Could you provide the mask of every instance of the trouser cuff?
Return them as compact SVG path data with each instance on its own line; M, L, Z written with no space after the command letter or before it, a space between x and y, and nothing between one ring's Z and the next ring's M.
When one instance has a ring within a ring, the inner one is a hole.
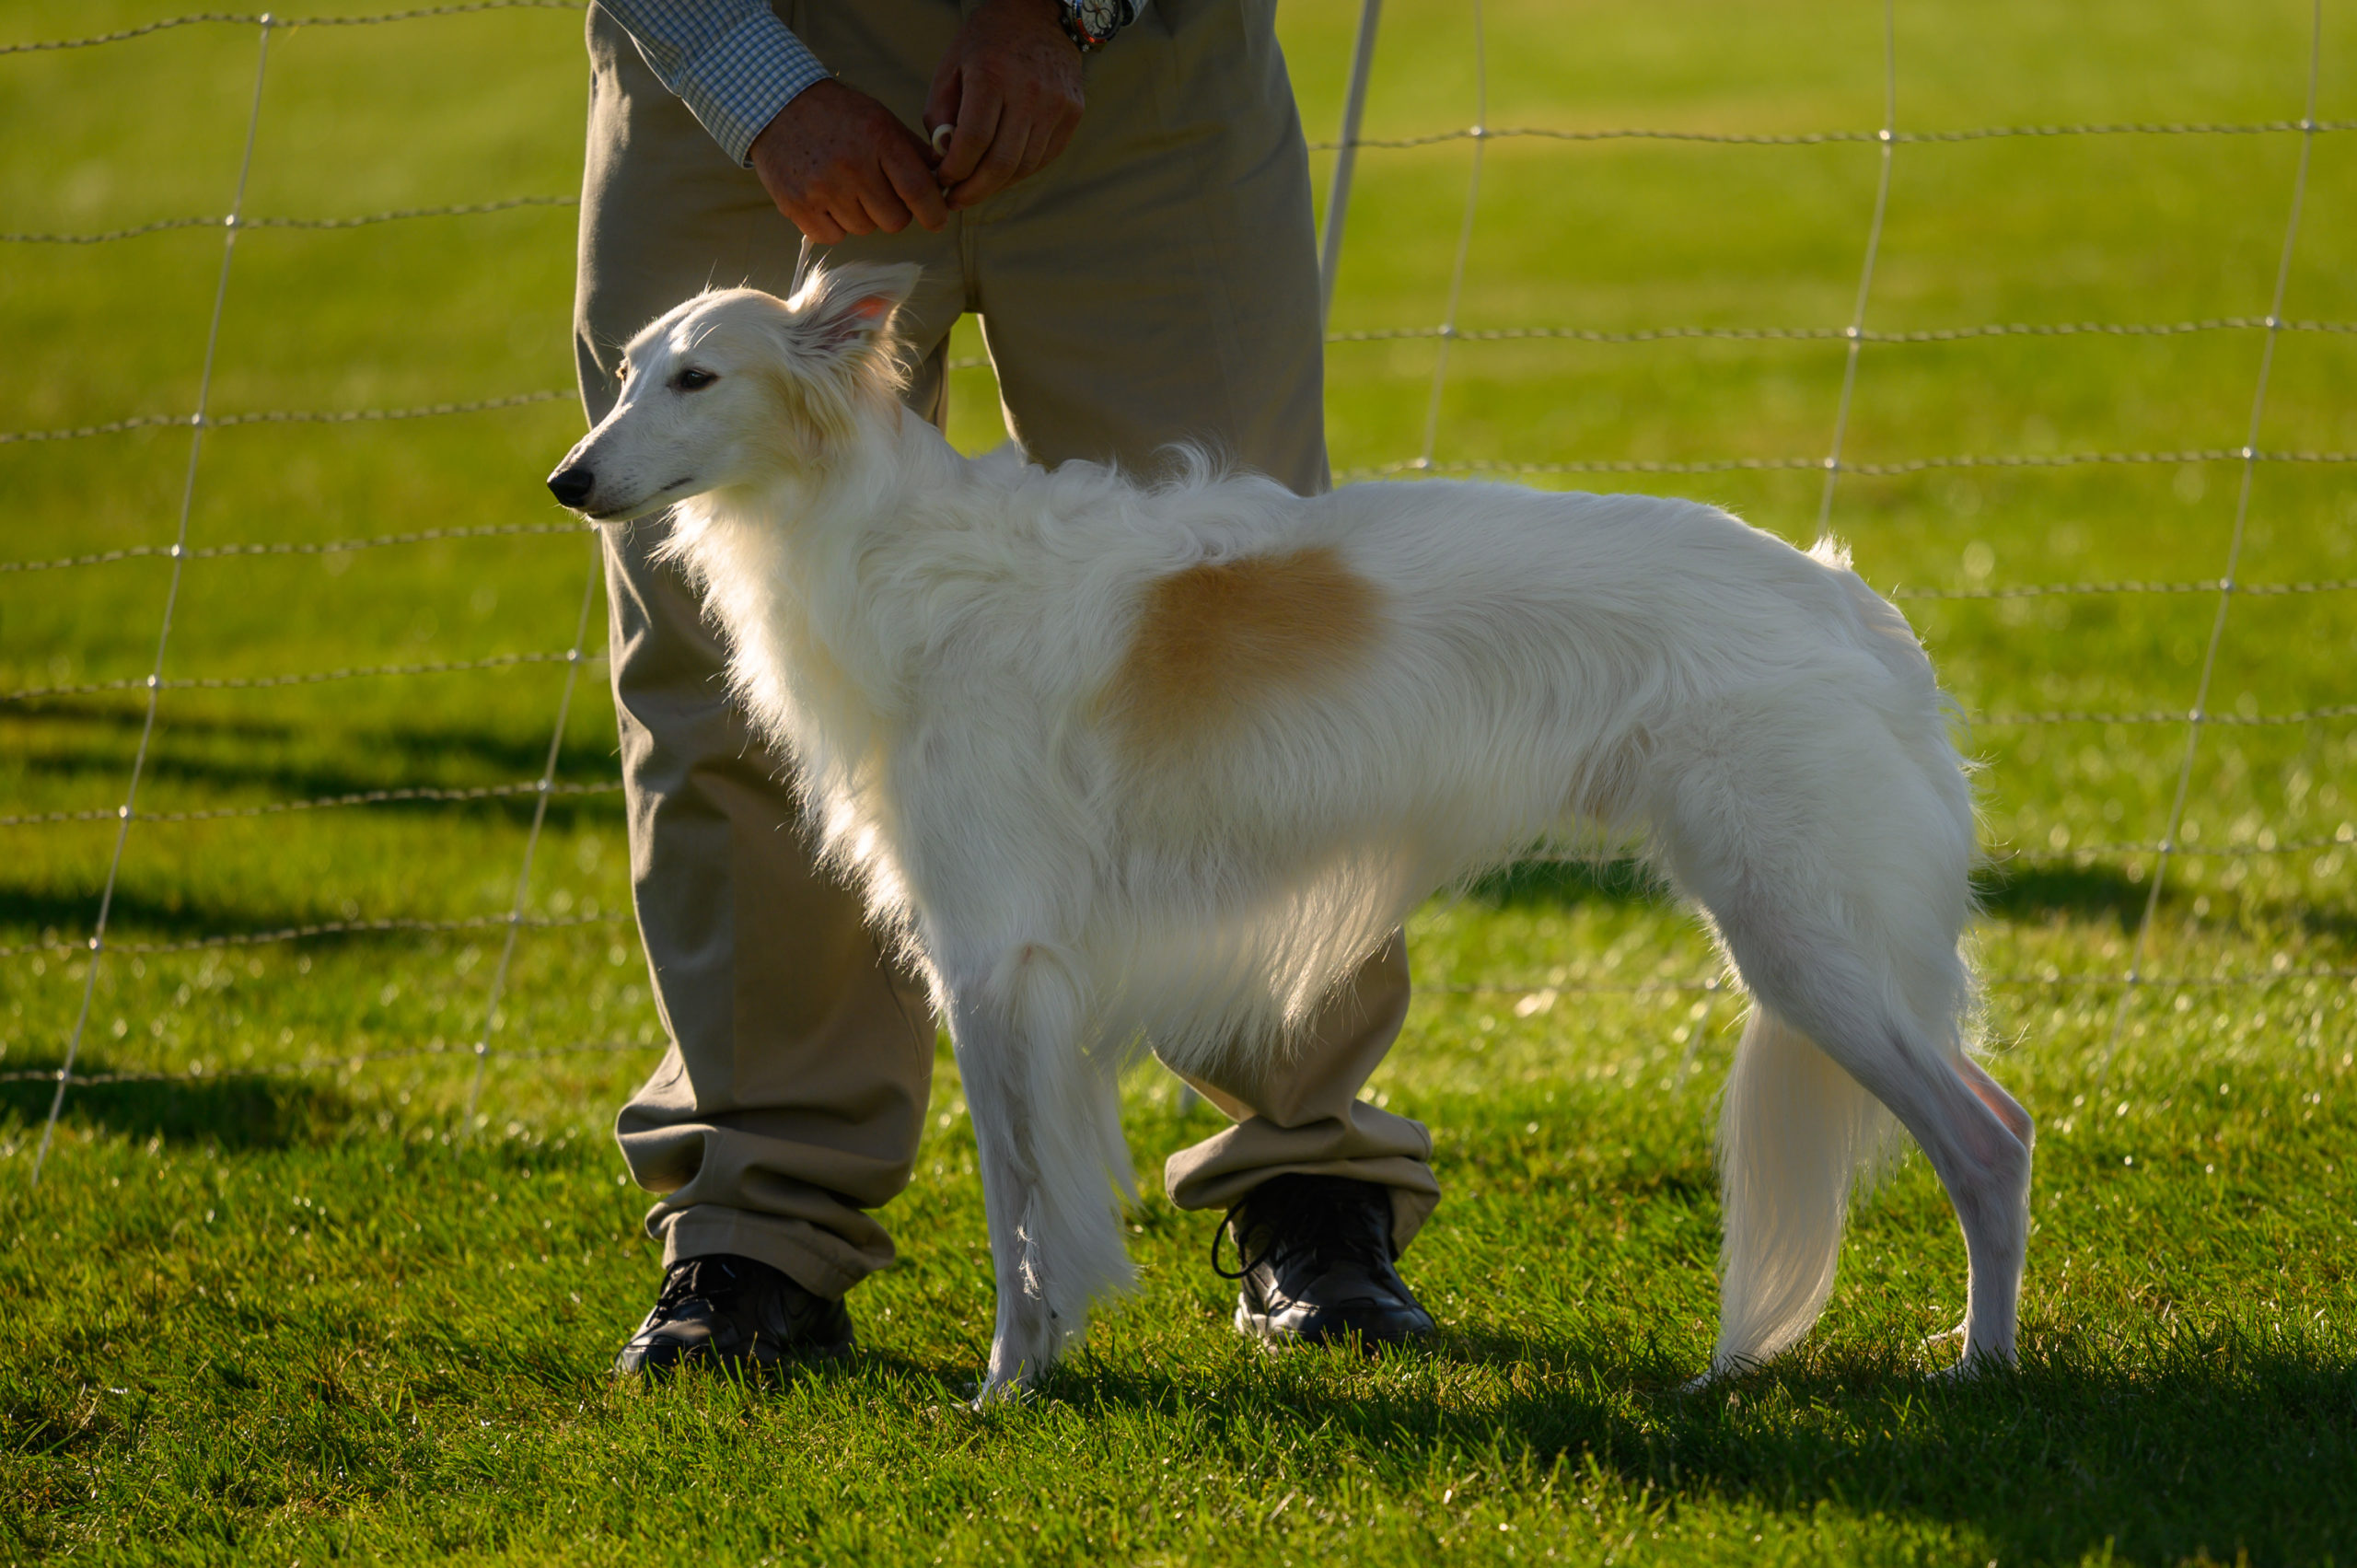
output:
M1329 1176L1377 1184L1388 1189L1392 1210L1392 1241L1395 1253L1404 1250L1437 1206L1441 1188L1429 1162L1431 1136L1422 1124L1360 1103L1353 1107L1352 1126L1330 1121L1307 1127L1283 1128L1260 1117L1249 1118L1170 1156L1165 1165L1165 1188L1173 1204L1184 1210L1226 1209L1270 1178L1286 1174Z
M805 1288L825 1297L841 1297L865 1277L893 1261L888 1242L881 1258L806 1221L774 1217L708 1203L679 1210L656 1212L647 1221L648 1233L663 1242L665 1267L685 1259L714 1254L741 1255L777 1268Z

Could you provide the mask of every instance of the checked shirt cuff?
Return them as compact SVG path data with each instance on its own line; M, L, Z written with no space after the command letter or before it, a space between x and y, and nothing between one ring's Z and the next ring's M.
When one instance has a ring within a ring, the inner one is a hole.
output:
M755 138L796 95L831 74L764 3L751 8L711 38L693 40L691 52L677 45L648 47L649 39L640 36L641 53L731 158L741 166L749 165L749 149Z

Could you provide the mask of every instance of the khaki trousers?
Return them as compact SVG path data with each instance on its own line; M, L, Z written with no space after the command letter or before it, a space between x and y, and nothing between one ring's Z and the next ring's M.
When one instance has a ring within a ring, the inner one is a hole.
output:
M716 1251L760 1258L830 1296L892 1260L892 1242L872 1214L910 1179L930 1086L935 1034L920 989L882 958L853 897L813 866L779 769L724 697L724 655L683 581L650 557L663 532L656 523L609 539L611 645L636 908L669 1051L618 1119L617 1135L634 1179L661 1197L645 1222L670 1260ZM1307 494L1326 487L1318 309L1306 151L1267 0L1161 0L1088 66L1088 110L1066 153L1039 175L954 218L946 231L853 238L831 257L916 261L927 270L900 324L918 366L909 402L937 423L946 412L945 343L960 313L980 312L1011 430L1037 460L1111 459L1149 470L1166 442L1203 439ZM622 29L593 5L587 27L592 78L575 315L579 384L592 422L612 406L620 344L663 310L710 284L788 291L800 239L749 172L733 164L647 68ZM1283 1068L1198 1085L1237 1124L1167 1159L1166 1189L1181 1208L1219 1208L1285 1171L1347 1176L1388 1186L1401 1246L1438 1201L1425 1129L1355 1098L1400 1028L1410 987L1398 937L1330 1005L1303 1053ZM960 20L954 0L794 0L780 13L829 67L917 127L932 72Z

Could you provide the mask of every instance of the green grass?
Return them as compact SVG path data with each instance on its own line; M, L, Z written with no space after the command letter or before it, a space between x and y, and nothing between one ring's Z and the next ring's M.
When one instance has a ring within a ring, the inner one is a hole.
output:
M947 1057L917 1183L886 1213L906 1260L857 1293L858 1357L778 1387L616 1388L602 1372L656 1273L605 1128L659 1038L633 935L602 666L583 675L547 819L475 1124L461 1116L530 817L529 796L381 803L134 825L78 1067L75 1084L38 1190L31 1157L77 1009L143 704L122 691L0 703L0 812L100 814L0 830L0 1561L524 1560L817 1562L2341 1562L2357 1561L2351 854L2357 779L2349 719L2206 728L2137 993L2119 1005L2188 736L2182 723L2017 723L2036 713L2164 714L2190 705L2218 601L2193 593L1905 599L1973 726L1993 869L1980 940L1998 1072L2042 1121L2021 1373L1958 1388L1924 1377L1962 1304L1962 1247L1920 1160L1860 1213L1826 1322L1801 1354L1727 1393L1676 1394L1710 1346L1716 1216L1706 1140L1735 1018L1693 923L1623 876L1529 867L1421 912L1411 936L1423 992L1376 1094L1434 1126L1446 1200L1405 1265L1445 1328L1434 1350L1383 1362L1250 1353L1225 1327L1205 1219L1151 1198L1132 1215L1144 1284L1030 1406L975 1416L960 1402L983 1358L991 1299L971 1138ZM2003 322L2176 322L2266 313L2292 198L2296 136L2130 134L1899 144L1866 327L1888 333ZM1846 327L1875 188L1875 146L1489 141L1458 326L1482 328ZM335 230L250 228L237 244L212 394L215 411L395 408L565 387L572 214L537 207ZM274 36L246 212L324 217L575 189L583 69L571 13L505 11ZM1490 125L1805 134L1882 122L1880 12L1874 6L1490 3ZM1898 12L1898 126L2296 120L2306 84L2307 8L2207 0L2068 9L2003 0ZM187 563L166 677L228 679L565 649L591 559L585 539L558 530ZM1463 341L1451 345L1434 456L1442 464L1820 459L1843 377L1839 341ZM538 777L564 679L560 664L164 695L140 808L209 813L385 789L478 790ZM2234 449L2246 439L2262 335L2226 330L1866 345L1844 455L1880 464L1943 455ZM1842 476L1831 516L1869 580L1902 594L2220 575L2244 475L2231 459ZM0 56L0 230L87 232L226 209L253 84L253 29L207 24L88 51ZM189 542L296 544L427 528L562 528L537 479L580 429L563 401L402 423L236 424L205 439ZM55 429L192 407L222 243L217 228L0 251L0 430ZM185 429L0 446L11 561L168 544L188 466ZM1333 326L1357 334L1442 321L1473 146L1464 140L1363 154ZM0 691L145 678L169 563L149 558L0 577ZM2351 702L2350 596L2238 596L2219 649L2213 706L2258 717ZM2357 578L2357 488L2345 463L2262 463L2253 472L2240 576L2257 586ZM1367 134L1396 138L1466 126L1475 112L1469 10L1402 0L1387 6ZM1430 337L1336 343L1329 399L1337 468L1357 472L1419 456L1438 343ZM2286 319L2357 321L2357 133L2315 137ZM2294 330L2277 341L2259 447L2357 451L2357 335ZM1795 540L1816 528L1818 472L1759 470L1538 478L1702 495ZM1332 135L1355 9L1319 0L1281 17L1313 138ZM1147 1075L1128 1099L1143 1167L1213 1124ZM150 20L152 6L19 0L0 42ZM2357 118L2357 30L2328 15L2317 114ZM205 936L389 919L493 923L155 952ZM970 447L999 438L988 371L958 373L953 434Z

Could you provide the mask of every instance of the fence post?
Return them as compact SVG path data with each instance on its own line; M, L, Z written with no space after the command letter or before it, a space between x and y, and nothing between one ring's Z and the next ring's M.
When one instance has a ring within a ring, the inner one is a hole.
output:
M1364 110L1382 0L1364 0L1347 88L1340 143L1320 245L1321 333L1329 320Z

